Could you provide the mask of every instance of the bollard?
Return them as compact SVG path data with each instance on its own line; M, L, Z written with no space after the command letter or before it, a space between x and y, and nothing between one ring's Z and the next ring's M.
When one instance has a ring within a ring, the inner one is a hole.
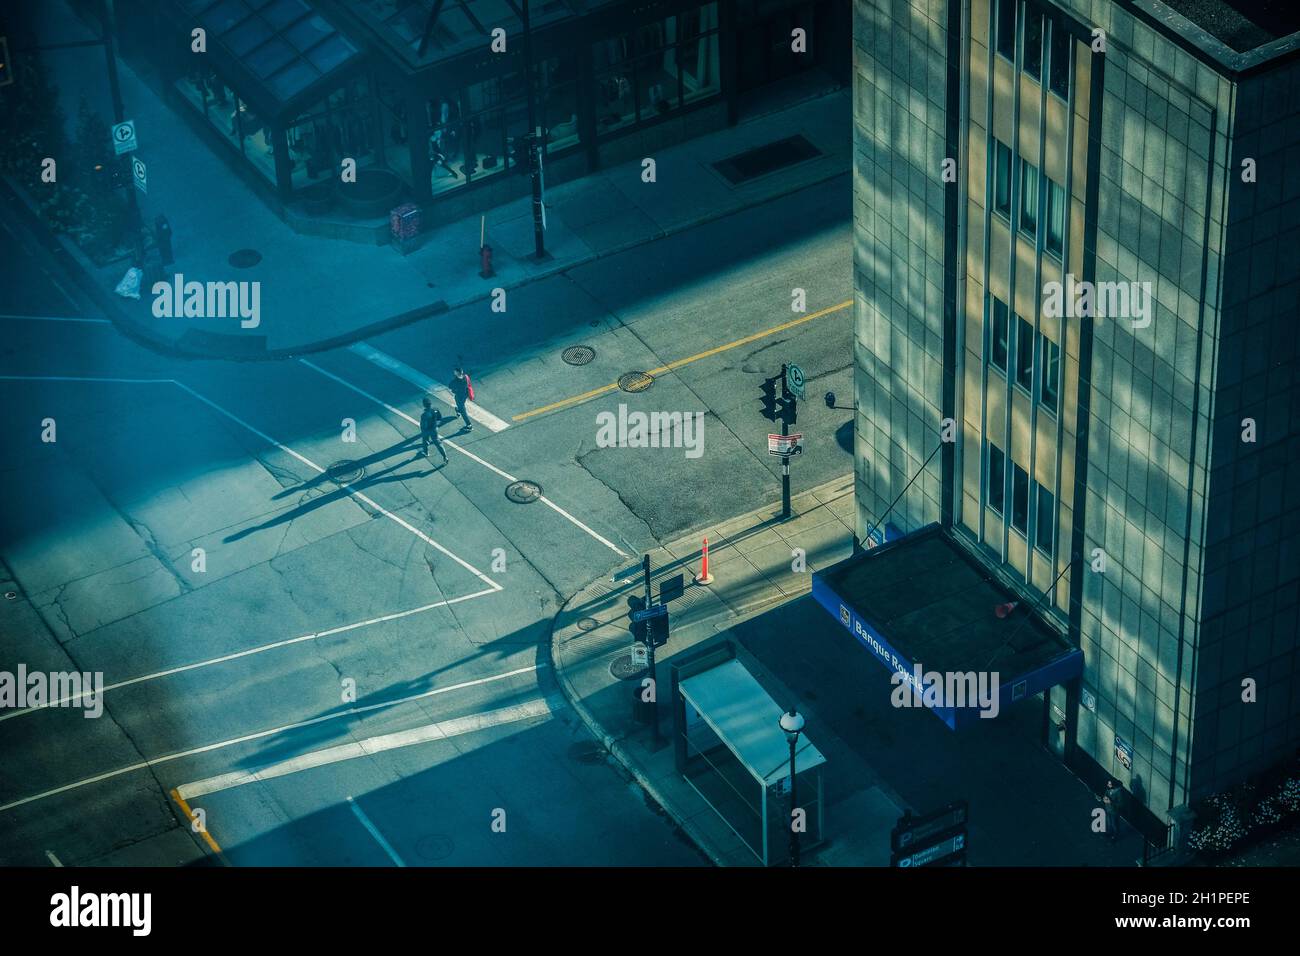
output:
M701 572L694 577L694 583L701 585L709 585L713 583L714 579L709 571L708 550L708 539L704 537L702 549L702 565Z

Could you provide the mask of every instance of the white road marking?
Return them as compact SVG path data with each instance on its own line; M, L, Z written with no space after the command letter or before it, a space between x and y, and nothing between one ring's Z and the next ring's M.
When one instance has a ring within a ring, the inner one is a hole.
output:
M348 794L347 801L353 812L362 824L391 859L397 867L405 867L405 864L392 847L369 818L361 809L352 796Z
M129 379L59 376L16 376L0 375L0 380L21 381L66 381L135 384L172 384L267 442L321 474L325 473L326 469L268 435L182 382L172 379ZM454 561L486 584L493 590L503 590L501 585L459 557L399 516L385 509L372 499L348 483L339 483L351 496L364 503Z
M419 428L419 421L405 412L393 406L356 385L324 369L305 359L299 358L300 362L318 373L359 394ZM620 557L627 557L627 554L610 541L544 495L539 500L594 539L613 551ZM463 448L451 439L443 439L445 444L508 481L513 482L518 479L477 455Z
M483 685L537 671L546 665L537 663L500 674L434 689L405 697L352 708L206 745L142 761L1 805L1 813L21 806L133 772L146 769L188 757L223 749L240 744L346 717L350 717L384 708L389 708L466 688Z
M112 325L111 321L106 319L79 317L73 317L5 314L0 314L0 320L31 321L95 324Z
M389 511L350 484L339 482L340 487L347 490L349 494L385 516L452 560L481 580L493 590L502 590L501 585L409 523L399 516ZM175 380L178 387L256 435L319 473L324 474L326 469L244 421L237 416L183 383Z
M440 601L418 607L295 637L232 653L211 659L174 667L106 685L102 689L103 693L113 690L262 653L271 650L342 633L419 614L440 607L448 606L495 593L493 589L485 589L467 595ZM76 702L93 693L93 689L74 695L66 696L42 705L0 713L0 721L17 717L50 707L61 706Z
M56 855L51 850L46 850L45 853L47 857L53 866L61 868L63 865Z
M13 381L40 381L63 382L127 384L178 384L172 379L148 379L97 377L67 376L40 376L0 375L0 380Z
M367 738L314 751L256 769L236 771L195 781L176 788L179 795L187 801L207 795L257 782L261 782L340 762L425 743L443 740L489 728L549 715L564 705L559 697L538 697L502 708L432 723L397 732Z
M364 342L358 342L349 347L350 351L389 371L435 397L454 409L456 404L454 396L448 387L436 382L421 372ZM487 411L472 401L466 401L466 411L471 419L482 424L495 433L509 428L509 423Z

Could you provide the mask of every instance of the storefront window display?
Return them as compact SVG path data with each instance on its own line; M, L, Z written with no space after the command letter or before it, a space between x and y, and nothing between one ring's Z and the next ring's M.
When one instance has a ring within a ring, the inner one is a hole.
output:
M647 24L633 32L600 40L593 49L596 73L597 127L601 135L613 132L635 123L651 120L680 108L687 104L719 93L717 4L708 4L694 11Z
M431 165L430 186L434 195L514 167L514 144L528 129L526 91L521 74L512 73L478 82L430 101L425 105L429 125L428 146ZM547 60L537 66L537 122L550 130L549 152L578 143L577 97L574 82L560 82L566 73L556 60Z
M293 188L298 189L337 174L344 157L355 159L359 168L373 165L377 156L375 120L368 82L363 76L337 89L286 126L286 135Z

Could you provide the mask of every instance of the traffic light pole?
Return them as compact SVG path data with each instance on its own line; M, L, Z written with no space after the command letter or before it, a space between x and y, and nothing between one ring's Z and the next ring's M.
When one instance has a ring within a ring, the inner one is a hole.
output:
M546 258L544 243L544 222L542 188L542 152L543 146L541 132L535 122L535 80L533 74L532 42L529 9L529 0L522 0L522 18L524 37L524 65L527 94L527 106L529 169L531 183L535 249L535 258L540 261Z
M116 124L125 122L125 112L120 90L115 53L116 23L114 0L104 0L105 24L104 43L111 100ZM142 233L143 225L137 199L133 176L129 176L127 189L132 238L137 257L140 261L135 263L143 268L143 242Z
M651 722L653 730L653 750L657 751L661 745L657 700L658 692L655 665L655 657L654 640L650 624L647 619L644 631L644 638L646 643L648 672L651 682ZM642 563L645 595L644 606L646 610L650 609L652 598L651 571L650 557L648 553L644 555Z
M782 520L788 519L791 515L790 462L790 457L789 453L782 455ZM793 398L788 390L786 379L787 365L783 363L781 379L783 406L781 418L781 433L783 437L789 435L789 416L785 412ZM788 447L783 444L783 448Z

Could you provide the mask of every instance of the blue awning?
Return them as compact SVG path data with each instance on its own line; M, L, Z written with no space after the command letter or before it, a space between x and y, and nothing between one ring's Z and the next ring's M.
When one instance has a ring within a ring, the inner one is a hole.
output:
M812 596L889 671L914 688L918 704L928 691L984 687L988 699L996 695L998 713L1020 700L1082 675L1084 655L1055 627L999 582L990 567L938 525L931 525L814 573ZM954 730L980 718L985 709L974 694L959 693L925 705ZM1001 618L995 611L1015 602L1020 604Z

